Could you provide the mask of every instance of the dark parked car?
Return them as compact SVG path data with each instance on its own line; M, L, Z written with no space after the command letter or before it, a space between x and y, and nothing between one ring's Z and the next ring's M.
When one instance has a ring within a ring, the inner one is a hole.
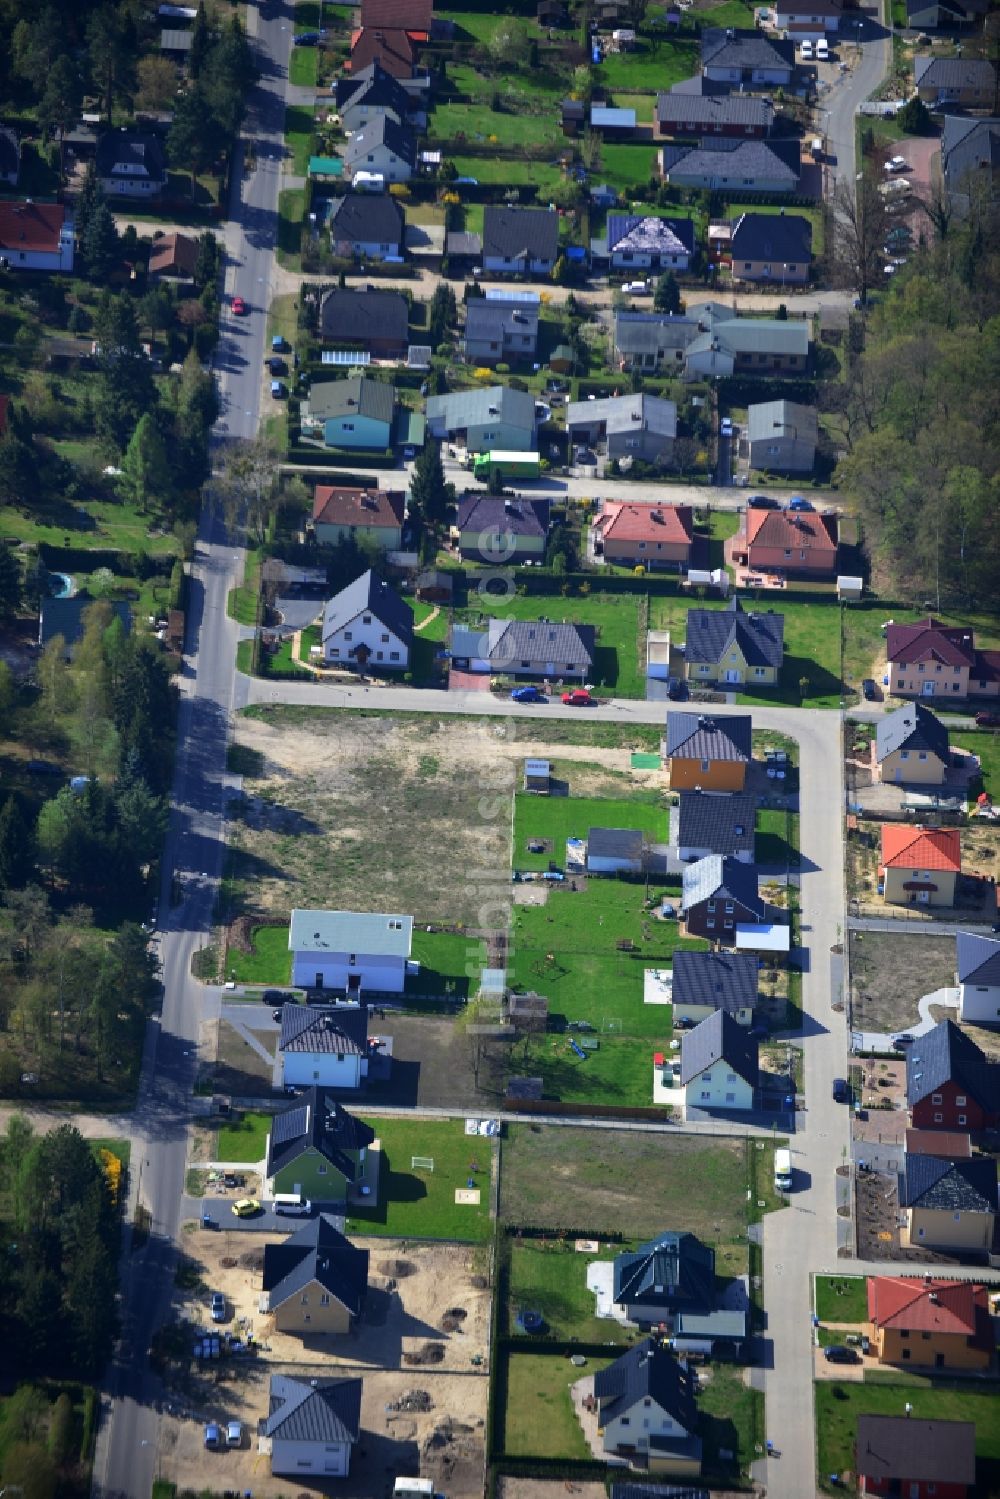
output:
M850 1090L846 1080L838 1077L833 1079L832 1090L832 1096L834 1101L839 1102L848 1102L850 1099Z
M270 373L274 376L287 376L288 372L288 367L287 363L283 358L276 357L269 357L266 361L267 367Z
M294 1002L294 996L284 991L277 989L270 988L263 991L261 998L263 1002L275 1005Z
M863 696L866 701L876 701L878 697L877 687L873 678L867 678L862 681L862 692Z
M780 509L780 501L764 495L755 495L750 497L747 508L764 509Z
M860 1355L854 1350L843 1345L829 1345L823 1349L825 1359L830 1362L846 1364L858 1363Z
M685 699L687 695L687 683L681 678L671 676L667 678L667 694L669 699L673 701L681 701Z
M892 1039L892 1045L895 1050L900 1051L904 1051L913 1044L916 1038L913 1035L906 1033L895 1035Z
M1000 728L1000 714L989 712L980 712L975 715L975 722L978 727L987 728Z

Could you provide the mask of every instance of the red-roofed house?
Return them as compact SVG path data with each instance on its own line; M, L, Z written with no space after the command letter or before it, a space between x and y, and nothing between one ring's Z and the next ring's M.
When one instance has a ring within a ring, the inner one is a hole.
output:
M371 489L319 486L315 489L313 511L313 529L318 543L336 545L348 538L372 543L387 551L400 549L405 501L402 493Z
M602 544L605 562L629 567L641 564L648 568L668 568L675 571L687 568L690 562L693 534L693 517L691 507L606 500L593 528L595 539Z
M399 29L419 36L424 40L428 39L431 31L433 16L433 0L361 0L360 21L362 29L384 28Z
M74 236L72 219L62 205L25 201L0 202L0 259L4 260L11 270L72 271L74 258Z
M972 630L964 627L948 627L930 617L915 624L889 624L886 629L887 686L890 694L907 697L943 696L961 698L968 696L970 675L975 665L976 655Z
M965 1281L935 1280L928 1282L922 1278L874 1276L867 1281L868 1315L872 1325L871 1339L879 1363L950 1369L989 1369L994 1348L986 1287Z
M961 870L961 849L959 832L955 829L925 829L899 824L883 824L881 831L880 878L884 880L883 898L889 903L950 906L955 904L956 883Z
M742 514L739 531L725 544L726 558L730 564L748 567L754 572L773 573L804 573L814 577L835 577L837 570L838 536L836 516L823 516L814 511L766 510L751 508Z
M356 74L373 63L377 63L388 73L399 80L413 78L417 52L417 43L409 32L400 28L367 27L352 33L351 52L348 68L352 74Z

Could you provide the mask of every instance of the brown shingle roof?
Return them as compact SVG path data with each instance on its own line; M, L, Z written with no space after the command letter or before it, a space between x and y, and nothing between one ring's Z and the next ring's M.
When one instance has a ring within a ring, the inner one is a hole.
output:
M150 274L179 273L193 278L198 254L198 246L196 241L182 234L170 233L163 236L154 243L150 256L148 269Z
M802 549L836 554L836 519L822 516L815 512L769 511L755 509L748 511L746 522L747 545L776 549Z
M66 215L63 205L34 203L27 201L9 201L0 203L0 250L54 253L58 248L60 235Z
M972 631L965 627L948 627L929 616L926 620L913 624L889 624L886 631L886 652L889 663L908 665L922 661L935 660L950 666L973 666L975 656Z
M404 517L404 497L402 493L360 488L337 488L329 486L318 486L314 494L313 519L315 523L363 528L374 527L401 527Z

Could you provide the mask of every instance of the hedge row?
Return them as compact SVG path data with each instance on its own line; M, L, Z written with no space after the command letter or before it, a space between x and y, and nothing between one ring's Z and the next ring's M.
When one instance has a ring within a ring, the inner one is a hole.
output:
M72 572L92 572L104 567L118 576L136 576L139 564L137 554L121 550L80 548L55 545L47 542L40 542L37 555L49 571ZM142 553L142 571L146 577L167 576L171 573L175 559L172 553L157 555Z
M624 1242L624 1235L619 1231L609 1232L603 1228L599 1230L580 1228L554 1229L550 1226L518 1225L504 1222L502 1229L503 1235L512 1240L521 1238L542 1240L572 1238L606 1240L610 1242Z

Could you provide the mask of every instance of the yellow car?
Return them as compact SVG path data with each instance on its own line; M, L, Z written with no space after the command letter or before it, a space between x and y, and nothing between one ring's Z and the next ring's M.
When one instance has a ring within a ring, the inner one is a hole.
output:
M258 1200L251 1198L242 1198L233 1203L232 1208L233 1214L241 1218L245 1218L253 1216L261 1212L261 1205Z

